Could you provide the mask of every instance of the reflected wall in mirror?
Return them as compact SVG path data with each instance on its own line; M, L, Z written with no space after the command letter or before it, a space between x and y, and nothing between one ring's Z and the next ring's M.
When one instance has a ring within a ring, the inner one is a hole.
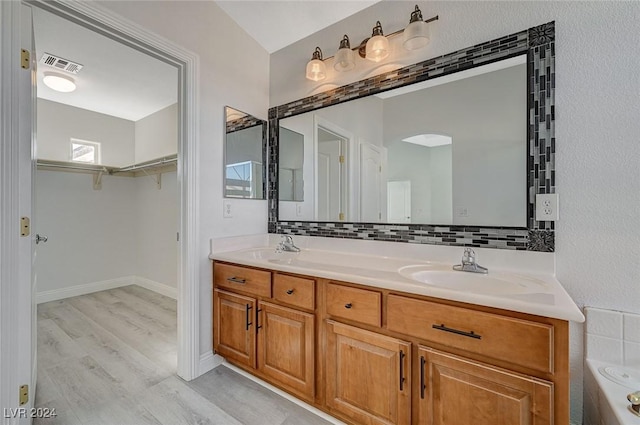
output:
M267 122L228 106L225 109L225 143L224 182L224 197L231 198L265 199L265 193L266 133Z
M303 177L305 198L301 205L291 209L281 195L279 207L279 220L331 221L525 227L527 223L527 85L526 56L523 55L389 91L289 117L280 120L281 144L283 127L298 132L304 141L304 160ZM280 145L280 159L285 148Z
M279 149L279 174L278 178L279 184L279 198L283 203L292 201L297 203L304 201L304 179L303 175L304 159L304 135L281 126L279 130L279 138L280 142ZM284 208L296 206L285 205Z

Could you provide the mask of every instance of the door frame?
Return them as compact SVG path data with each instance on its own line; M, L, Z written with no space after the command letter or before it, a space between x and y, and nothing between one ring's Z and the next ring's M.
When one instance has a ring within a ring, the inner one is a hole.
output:
M356 196L352 196L356 191L356 184L354 178L356 174L355 169L358 163L357 154L357 150L355 146L356 141L353 133L314 113L313 118L313 164L317 164L318 151L319 147L318 132L320 129L334 134L340 138L345 140L345 150L344 154L346 161L343 165L344 169L340 180L344 180L343 185L343 192L341 195L341 203L343 206L345 217L350 217L353 212L358 210L357 201ZM318 217L318 186L317 171L314 170L313 180L315 197L314 202L314 216Z
M177 374L185 380L193 379L201 374L200 367L200 341L199 324L200 320L199 285L200 279L198 249L199 225L199 179L198 174L199 132L199 100L197 89L199 74L199 56L91 2L69 2L57 0L23 0L22 4L43 9L83 26L172 65L178 69L179 129L177 176L179 199L179 248L177 314L178 353ZM2 143L0 159L0 169L9 171L1 177L0 211L1 229L17 229L14 235L0 244L0 262L3 266L2 285L2 300L7 300L4 294L18 289L19 282L12 267L5 272L5 264L17 264L18 253L15 249L20 240L17 230L20 214L18 205L11 195L18 187L18 174L9 172L17 166L19 141L16 134L12 133L11 120L15 120L10 110L20 104L19 96L13 96L2 113ZM0 12L2 56L12 56L1 64L0 74L3 89L19 77L19 57L16 53L16 36L19 32L19 12L8 13ZM17 312L9 302L0 304L0 338L19 334L15 320ZM11 365L7 363L4 350L7 346L3 343L0 347L0 358L10 373ZM15 3L19 6L21 2L0 2L5 3Z

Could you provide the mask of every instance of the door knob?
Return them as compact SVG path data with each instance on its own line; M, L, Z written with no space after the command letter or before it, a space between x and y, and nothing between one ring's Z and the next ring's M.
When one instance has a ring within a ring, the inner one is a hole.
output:
M45 243L48 241L48 237L46 236L41 236L40 234L36 234L36 240L35 238L36 244L39 244L40 242Z

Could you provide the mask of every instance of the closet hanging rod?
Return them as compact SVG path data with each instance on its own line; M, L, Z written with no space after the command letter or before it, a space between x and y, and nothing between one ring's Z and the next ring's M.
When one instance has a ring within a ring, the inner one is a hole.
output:
M113 171L116 173L125 172L138 171L144 169L175 163L177 162L177 157L170 157L168 158L164 158L160 160L145 164L135 165L130 166L121 168Z
M54 161L38 160L37 162L37 166L68 169L85 171L98 172L112 173L116 169L112 167L100 166L95 166L87 165L87 166L67 164Z

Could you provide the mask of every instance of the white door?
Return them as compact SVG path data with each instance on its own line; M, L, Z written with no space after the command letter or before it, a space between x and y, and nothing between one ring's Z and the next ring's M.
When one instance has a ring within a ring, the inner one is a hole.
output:
M388 215L387 222L392 223L411 223L411 181L389 181L387 184L387 200L388 198L387 211Z
M382 221L382 203L383 199L382 188L382 157L380 148L369 144L361 144L360 161L360 221L373 223Z
M32 406L35 393L35 309L34 280L32 274L32 262L35 258L34 227L32 212L32 199L35 168L33 142L35 85L35 53L33 47L33 33L31 8L16 1L0 2L0 26L3 30L0 36L1 54L0 63L2 115L0 125L2 129L0 151L0 241L0 359L0 404L3 408L3 424L27 424L32 422L25 415ZM28 402L20 405L20 388L28 384ZM21 218L29 219L29 230L23 228L21 224L27 222ZM29 60L21 53L23 49L29 54Z
M344 220L342 203L343 193L343 144L343 140L332 140L318 142L317 168L318 190L318 220L323 221L340 221Z

